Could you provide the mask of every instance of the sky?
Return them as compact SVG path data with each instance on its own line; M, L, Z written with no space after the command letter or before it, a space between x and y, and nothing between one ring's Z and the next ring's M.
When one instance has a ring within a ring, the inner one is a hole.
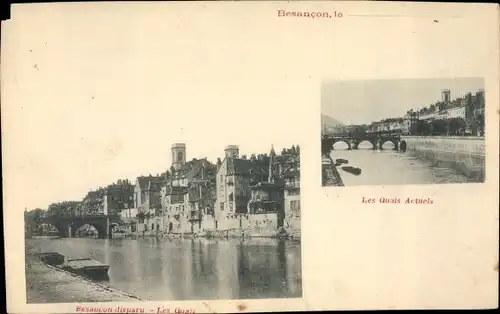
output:
M366 124L386 118L401 117L410 109L417 110L442 99L441 90L450 89L452 99L462 96L469 92L473 93L480 89L484 89L484 80L480 78L456 78L454 79L412 79L390 80L364 80L342 81L323 81L321 93L322 112L336 119L345 124Z
M296 103L306 103L308 93L288 91L289 87L298 85L292 75L285 76L283 70L289 61L278 56L273 62L277 70L263 77L267 65L266 58L267 50L254 43L259 37L252 35L239 37L223 23L207 28L188 23L190 15L169 19L182 25L182 31L165 23L165 16L149 11L149 15L140 15L129 9L115 15L100 9L88 14L69 10L64 13L54 14L51 23L25 23L12 46L13 59L10 63L15 69L5 82L8 102L2 109L2 127L8 132L3 132L5 185L11 202L21 209L46 208L50 203L66 200L81 200L89 191L126 178L134 182L137 176L161 173L171 167L171 144L186 143L187 159L207 157L213 163L223 158L225 145L240 145L240 154L269 153L273 144L277 153L285 147L302 144L303 131L290 127L308 116L307 108ZM286 120L282 118L284 104L290 105ZM162 28L162 37L147 37L158 30ZM216 43L220 36L231 39ZM29 196L21 192L29 185ZM87 23L90 14L94 23ZM38 15L24 20L37 19Z

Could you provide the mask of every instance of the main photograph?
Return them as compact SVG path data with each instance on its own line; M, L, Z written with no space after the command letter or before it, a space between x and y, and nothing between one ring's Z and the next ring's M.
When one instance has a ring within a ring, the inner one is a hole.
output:
M183 300L289 298L302 297L300 191L300 145L277 148L270 142L267 151L251 151L243 153L237 144L220 147L220 154L213 161L203 156L190 156L188 143L171 143L171 162L154 175L147 173L131 178L118 179L108 185L91 189L78 200L61 201L48 204L46 208L33 208L25 211L26 259L26 286L28 303L47 303L152 300Z
M480 78L444 78L442 79L418 79L347 81L323 81L321 92L321 125L322 186L386 185L464 183L480 183L485 181L485 101L484 80Z

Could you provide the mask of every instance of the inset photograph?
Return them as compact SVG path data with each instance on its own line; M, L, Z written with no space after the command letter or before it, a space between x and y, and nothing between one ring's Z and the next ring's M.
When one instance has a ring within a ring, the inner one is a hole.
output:
M482 183L485 179L485 100L484 79L480 78L408 79L395 80L323 81L321 92L321 124L322 186L328 186L391 185L465 183Z

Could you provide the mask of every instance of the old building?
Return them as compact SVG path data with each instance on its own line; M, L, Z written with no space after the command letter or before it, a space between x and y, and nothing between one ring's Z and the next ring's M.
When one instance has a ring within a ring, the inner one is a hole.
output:
M461 107L457 107L451 108L446 110L447 116L445 116L449 119L454 119L458 118L465 119L466 117L466 107L464 106L459 106Z
M172 146L172 154L173 160L168 177L161 189L161 201L162 209L161 218L158 218L161 231L179 233L197 232L201 227L201 220L204 212L212 213L215 200L215 181L216 165L209 162L206 158L200 159L193 158L191 161L186 161L186 148L185 144L177 143Z
M129 210L134 207L134 186L127 180L118 180L118 182L111 185L105 188L103 196L103 208L104 214L108 215L112 215L121 214L121 211L125 209Z
M88 192L82 201L81 205L78 209L79 212L84 215L97 215L99 214L104 215L104 206L103 202L105 189L100 189Z
M268 173L266 169L267 164L266 157L261 155L260 158L250 159L242 159L233 157L235 152L234 146L232 146L232 152L230 155L226 147L226 156L217 170L216 181L216 201L214 211L214 216L217 229L222 230L233 228L230 221L234 219L239 215L246 215L248 210L247 206L251 196L251 191L250 186L256 182L267 181L267 177Z
M251 185L251 197L248 203L248 214L249 220L247 230L252 236L267 236L274 235L279 228L284 226L285 218L285 194L286 184L288 180L289 190L295 190L291 188L296 186L294 175L289 176L285 180L284 173L292 174L293 170L293 162L294 156L286 155L277 156L272 148L268 162L268 173L267 180ZM289 202L295 204L295 200L288 199Z
M164 181L164 178L160 176L154 176L151 175L147 176L143 176L137 177L134 189L134 208L138 208L138 212L149 213L152 208L150 208L150 204L156 204L156 198L160 191L158 184ZM151 185L151 181L153 184Z
M163 224L159 224L162 231L167 232L182 233L190 230L189 219L189 213L186 207L187 199L187 187L178 186L174 186L170 184L165 184L161 190L161 194L163 213Z
M300 217L300 155L295 155L285 156L280 171L280 177L282 177L284 181L284 205L285 217Z

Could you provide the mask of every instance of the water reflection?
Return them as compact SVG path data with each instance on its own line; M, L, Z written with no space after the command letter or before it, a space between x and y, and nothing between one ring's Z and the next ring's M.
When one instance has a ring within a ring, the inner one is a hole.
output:
M228 240L204 239L169 240L145 239L132 240L128 239L81 239L41 240L29 240L31 245L40 247L42 251L55 251L68 256L88 256L110 265L108 284L145 299L156 300L234 299L301 297L302 292L301 285L301 260L300 243L267 239L232 239Z
M341 172L342 179L346 186L359 185L389 185L422 184L457 183L473 182L470 179L460 173L456 170L443 166L438 165L433 162L393 150L394 144L390 142L385 143L382 150L373 150L371 143L365 141L359 145L359 149L355 150L347 150L347 144L340 142L335 144L331 156L333 160L338 158L347 159L349 165L360 168L363 172L358 176L352 175L344 171Z

